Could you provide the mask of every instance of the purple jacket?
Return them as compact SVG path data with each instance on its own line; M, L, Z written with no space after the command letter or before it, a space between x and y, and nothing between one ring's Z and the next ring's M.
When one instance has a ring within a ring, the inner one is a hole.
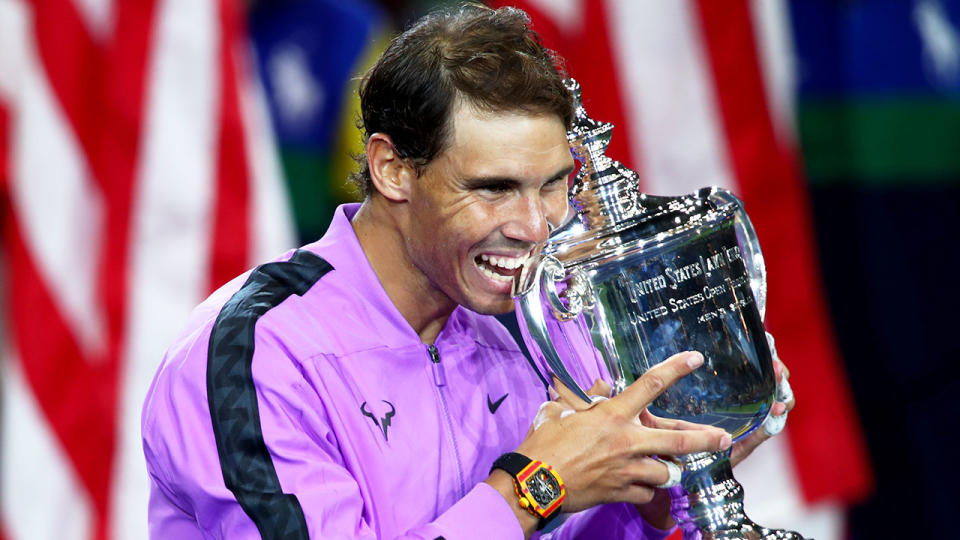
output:
M341 206L323 239L233 280L200 305L167 353L147 395L142 418L142 434L151 487L149 526L151 538L437 538L520 539L523 534L507 502L484 481L496 457L519 446L546 394L543 384L504 328L494 319L457 307L432 347L425 346L387 297L348 223L358 207ZM570 517L551 538L663 538L666 534L645 525L630 505L606 505Z

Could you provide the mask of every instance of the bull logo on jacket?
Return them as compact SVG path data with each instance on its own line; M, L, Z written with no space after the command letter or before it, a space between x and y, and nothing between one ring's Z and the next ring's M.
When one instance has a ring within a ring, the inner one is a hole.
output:
M385 441L388 441L387 431L396 412L394 405L390 402L386 400L380 400L385 404L389 406L391 409L382 416L376 415L369 409L366 400L361 404L360 408L363 415L371 419L374 423L381 431L384 437Z

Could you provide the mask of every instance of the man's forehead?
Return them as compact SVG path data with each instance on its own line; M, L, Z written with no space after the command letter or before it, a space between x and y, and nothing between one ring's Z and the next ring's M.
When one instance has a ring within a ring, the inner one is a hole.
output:
M448 149L469 150L489 142L491 146L499 146L519 152L526 151L563 153L569 149L562 119L555 114L534 112L518 109L493 111L481 109L469 103L458 103L451 116Z
M451 115L452 123L455 127L458 122L468 121L493 122L513 118L552 118L562 125L564 120L555 113L547 111L538 111L520 107L505 109L492 109L486 108L468 99L459 97L454 100Z

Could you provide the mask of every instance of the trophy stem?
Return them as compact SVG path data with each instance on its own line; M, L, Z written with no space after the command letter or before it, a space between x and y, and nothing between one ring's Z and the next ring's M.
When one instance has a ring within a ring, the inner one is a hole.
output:
M715 453L697 453L684 456L684 470L681 483L687 493L686 497L674 498L672 508L673 516L682 530L684 540L807 540L795 532L769 529L759 526L747 517L743 508L743 488L733 477L729 450Z

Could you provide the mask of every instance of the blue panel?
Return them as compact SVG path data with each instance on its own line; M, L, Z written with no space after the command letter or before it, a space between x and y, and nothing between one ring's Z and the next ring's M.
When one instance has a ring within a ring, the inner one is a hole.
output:
M801 95L875 94L892 95L915 94L954 94L960 92L960 0L875 0L853 1L819 0L792 0L790 4L791 19L797 57L798 81ZM939 64L934 50L940 50ZM952 67L954 57L958 66Z
M266 89L271 115L279 142L282 146L327 149L335 136L345 89L361 59L365 56L384 20L382 13L373 5L359 0L349 1L325 0L277 1L257 2L250 14L251 34L257 54L258 68Z

